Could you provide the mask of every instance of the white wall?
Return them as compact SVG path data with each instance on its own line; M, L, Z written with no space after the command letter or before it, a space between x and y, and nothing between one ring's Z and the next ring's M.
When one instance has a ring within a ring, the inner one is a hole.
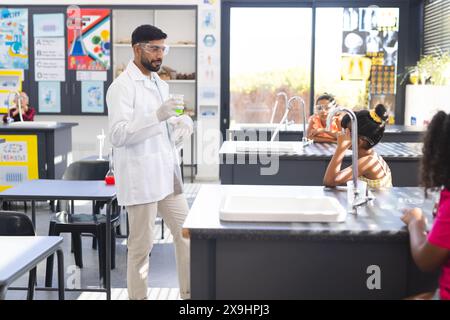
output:
M83 116L37 115L34 121L47 121L70 122L78 123L78 126L72 127L72 139L73 161L76 161L82 158L94 155L98 155L99 149L98 141L96 136L100 134L103 127L106 136L108 138L108 120L107 116ZM107 138L105 140L105 145L103 150L103 154L106 155L110 147L110 144Z

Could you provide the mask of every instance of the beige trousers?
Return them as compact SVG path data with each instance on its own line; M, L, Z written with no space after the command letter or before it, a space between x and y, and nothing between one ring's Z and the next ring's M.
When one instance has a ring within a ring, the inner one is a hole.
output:
M173 194L158 202L139 205L127 206L129 225L127 268L127 280L129 299L147 299L149 263L149 255L153 246L153 231L155 219L158 211L171 231L174 240L176 260L180 290L180 298L185 299L190 299L190 251L189 240L182 237L182 227L189 210L184 194L175 195Z

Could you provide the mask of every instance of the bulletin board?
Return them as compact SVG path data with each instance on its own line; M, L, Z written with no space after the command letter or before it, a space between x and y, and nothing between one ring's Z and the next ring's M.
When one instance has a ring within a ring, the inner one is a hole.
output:
M0 144L0 192L25 181L39 178L38 171L38 153L37 142L38 140L36 135L0 135L0 138L7 140Z

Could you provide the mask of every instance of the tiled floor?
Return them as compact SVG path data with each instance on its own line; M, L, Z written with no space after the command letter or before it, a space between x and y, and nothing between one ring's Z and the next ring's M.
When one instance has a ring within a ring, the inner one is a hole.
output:
M166 225L164 229L164 239L161 239L161 219L158 218L156 222L154 245L150 259L149 294L149 299L179 299L179 293L172 234ZM70 253L70 234L63 234L64 240L64 246L66 278L66 287L99 287L98 260L97 251L91 248L92 241L90 236L83 237L83 260L84 266L81 270L75 266L73 254ZM118 238L116 252L116 268L111 271L112 299L127 299L126 280L126 238ZM51 214L47 203L42 202L37 204L37 235L47 235ZM98 300L105 299L105 293L87 292L66 292L66 299ZM185 184L185 194L190 207L191 206L200 188L201 184ZM35 299L48 300L57 299L57 292L35 291ZM75 206L75 213L90 212L91 202L76 201ZM26 291L9 290L5 299L26 299ZM38 287L43 287L45 274L45 262L38 265ZM15 282L13 286L27 286L28 276L24 276ZM13 210L23 211L23 203L17 203ZM122 216L121 230L125 233L125 216ZM57 283L56 267L54 267L54 287Z

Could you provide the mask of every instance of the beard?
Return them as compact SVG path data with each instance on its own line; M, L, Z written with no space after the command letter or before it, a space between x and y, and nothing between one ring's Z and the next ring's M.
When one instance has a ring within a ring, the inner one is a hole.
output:
M159 71L160 67L161 67L162 61L161 59L151 60L150 61L147 59L141 58L141 63L144 68L151 72L155 72Z

